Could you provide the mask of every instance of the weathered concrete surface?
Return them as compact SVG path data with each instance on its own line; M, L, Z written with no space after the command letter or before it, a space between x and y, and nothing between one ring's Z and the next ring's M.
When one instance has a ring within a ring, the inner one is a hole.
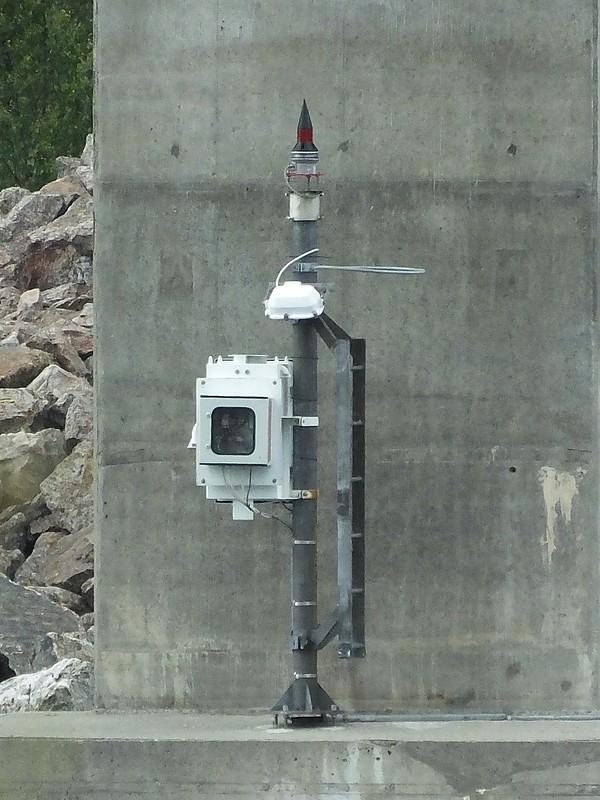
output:
M281 173L287 161L303 96L309 101L324 172L322 255L336 263L401 263L427 266L425 278L339 277L327 309L353 335L366 335L370 357L368 392L368 657L361 663L338 663L330 648L322 656L322 683L341 706L349 710L476 709L587 711L600 708L597 634L599 626L596 316L597 3L590 0L549 0L540 5L516 0L294 2L293 18L272 0L256 4L152 0L142 4L104 0L97 13L95 302L97 307L98 479L97 697L101 707L267 708L288 684L288 536L275 522L233 523L226 509L210 507L195 486L192 458L186 448L194 413L193 385L209 354L247 352L291 355L289 330L261 317L264 292L290 251ZM335 603L333 556L335 551L330 362L323 351L321 535L322 614Z
M600 796L600 726L598 722L552 722L360 723L313 729L274 729L271 720L263 717L230 717L172 713L109 714L56 712L0 716L0 800L56 800L68 797L77 800L132 800L136 798L251 800L259 796L297 800L369 800L396 797L434 798L438 800L484 796L493 800L537 800L541 797Z

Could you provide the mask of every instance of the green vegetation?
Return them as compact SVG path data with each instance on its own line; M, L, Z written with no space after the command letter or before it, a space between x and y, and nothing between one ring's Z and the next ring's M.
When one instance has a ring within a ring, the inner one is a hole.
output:
M55 158L60 155L79 155L85 143L85 137L92 129L92 0L0 0L0 189L14 184L34 190L56 177Z

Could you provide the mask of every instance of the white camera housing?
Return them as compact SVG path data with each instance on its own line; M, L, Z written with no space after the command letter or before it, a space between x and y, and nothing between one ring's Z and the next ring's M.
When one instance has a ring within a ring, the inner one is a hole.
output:
M208 359L205 378L196 379L196 422L190 444L196 450L196 484L205 487L207 499L233 503L234 519L253 519L251 505L257 501L276 501L296 499L300 493L292 489L293 429L294 422L292 394L293 380L293 363L287 359L271 358L261 355L234 355Z

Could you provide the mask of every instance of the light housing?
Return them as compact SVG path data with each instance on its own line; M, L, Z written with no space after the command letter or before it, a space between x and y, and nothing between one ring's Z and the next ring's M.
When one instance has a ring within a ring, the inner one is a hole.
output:
M294 281L287 281L282 284L276 285L265 302L265 315L271 320L299 320L315 318L321 315L324 309L323 300L318 290L311 284Z

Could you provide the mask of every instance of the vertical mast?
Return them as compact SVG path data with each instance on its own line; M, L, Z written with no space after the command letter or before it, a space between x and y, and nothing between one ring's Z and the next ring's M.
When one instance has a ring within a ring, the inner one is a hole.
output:
M320 721L338 709L317 681L317 647L313 637L318 625L317 590L317 503L318 491L317 428L296 426L294 434L293 486L304 494L293 503L292 586L292 629L291 644L294 681L272 710L288 719L309 718ZM286 178L290 206L289 217L292 222L292 255L297 256L317 247L320 202L319 175L317 171L318 151L313 140L313 127L307 104L304 99L297 129L297 141L291 152ZM297 320L294 325L294 415L301 417L317 417L317 350L318 336L312 320ZM296 280L312 285L317 281L315 252L295 266Z

